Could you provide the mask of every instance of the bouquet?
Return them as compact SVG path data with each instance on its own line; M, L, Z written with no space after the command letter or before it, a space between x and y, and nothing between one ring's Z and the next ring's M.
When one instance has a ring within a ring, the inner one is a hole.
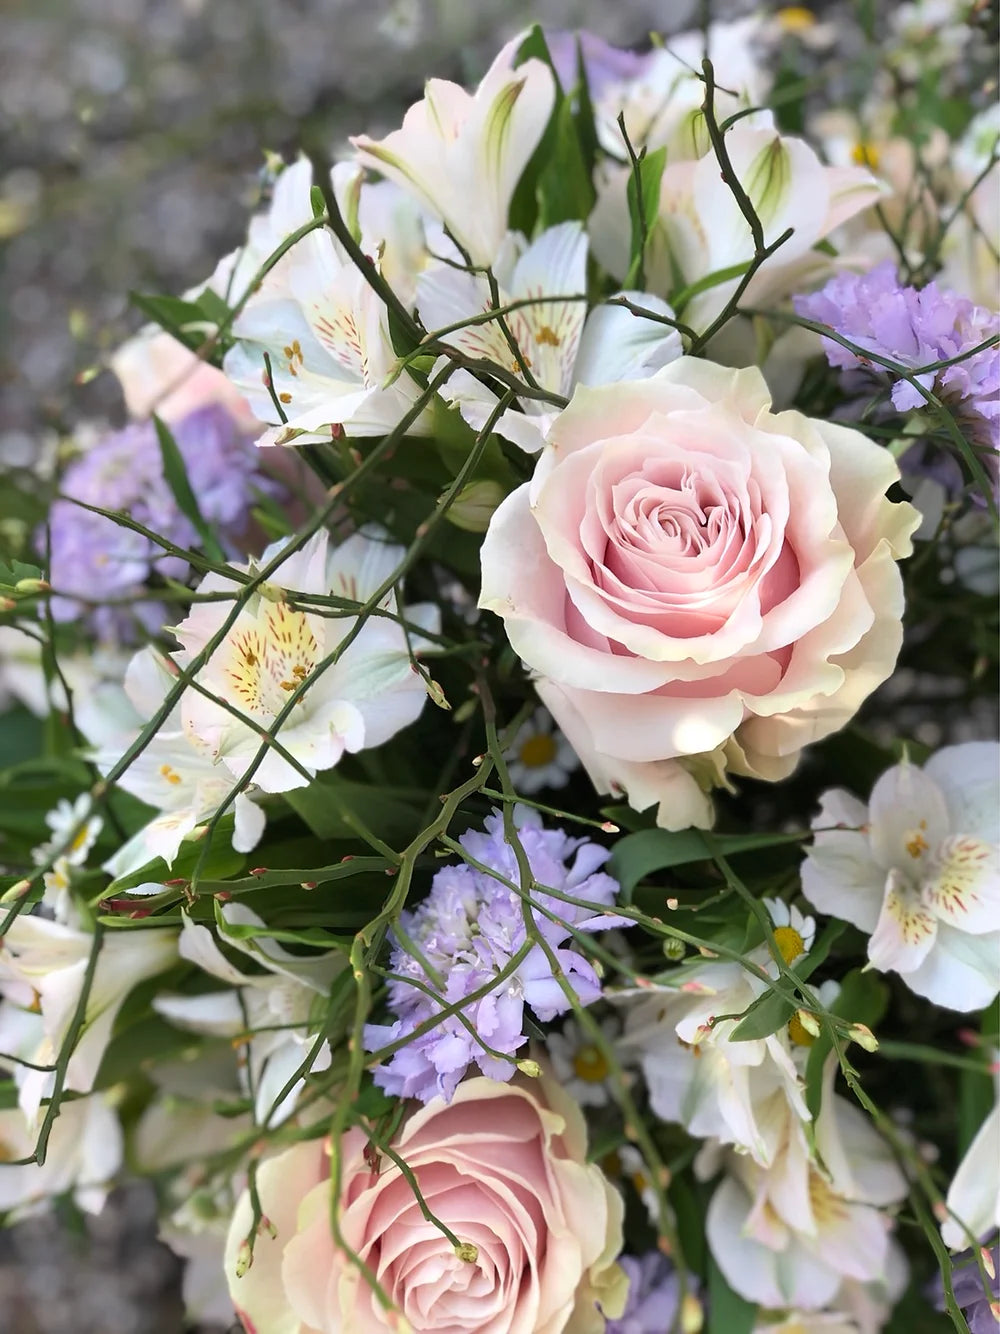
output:
M537 26L505 45L475 87L433 79L396 129L270 163L245 242L189 293L132 297L148 323L111 358L130 416L121 430L77 421L30 474L8 474L13 549L0 568L0 871L0 1207L11 1221L52 1204L94 1213L126 1170L155 1184L163 1238L183 1258L189 1315L263 1334L424 1331L506 1334L834 1334L998 1328L1000 880L995 536L998 498L998 116L987 80L995 21L984 4L913 4L821 22L799 6L655 40L641 53Z

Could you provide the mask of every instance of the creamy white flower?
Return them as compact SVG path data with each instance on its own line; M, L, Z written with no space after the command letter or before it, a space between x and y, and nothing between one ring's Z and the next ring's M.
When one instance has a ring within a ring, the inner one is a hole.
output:
M897 971L914 991L949 1009L972 1010L987 1006L1000 990L1000 844L997 825L1000 808L1000 744L988 742L971 742L938 750L922 769L909 762L888 769L876 783L868 806L839 788L824 794L819 814L813 819L814 844L802 867L803 892L814 908L849 922L869 934L868 960L875 969Z
M610 1096L607 1080L610 1072L606 1058L599 1047L574 1018L568 1017L559 1032L551 1032L546 1039L546 1051L561 1087L581 1106L601 1107L609 1104ZM601 1021L600 1028L605 1039L613 1046L620 1035L620 1024L616 1018L608 1017Z
M344 965L344 957L334 952L306 957L292 955L266 934L265 924L255 913L237 902L223 905L218 923L219 936L227 945L250 956L267 971L255 974L243 972L226 959L209 928L184 916L180 942L181 956L229 985L230 989L189 996L162 994L153 999L153 1008L182 1028L232 1039L248 1035L240 1050L245 1088L254 1099L255 1119L261 1126L278 1124L293 1112L307 1073L320 1071L328 1067L331 1055L325 1042L301 1078L282 1097L282 1091L305 1060L315 1039L310 1030L313 1011L320 997L326 996L334 976ZM260 927L260 934L245 938L227 928Z
M233 785L230 776L216 765L205 747L197 745L184 733L179 703L146 747L135 757L117 781L118 785L160 813L136 833L104 864L115 877L127 876L158 857L171 867L183 842L228 799ZM175 668L149 647L136 654L127 668L123 687L107 687L93 694L85 710L80 711L77 725L95 748L93 761L104 775L116 765L175 684ZM265 828L265 814L248 793L256 791L252 786L234 799L235 826L231 842L237 851L247 852L256 846Z
M762 1039L731 1041L738 1019L713 1020L718 1015L741 1015L764 991L764 984L736 963L714 962L686 970L680 985L628 993L623 999L629 1004L623 1042L625 1049L638 1056L649 1091L650 1105L661 1120L681 1123L691 1134L733 1145L763 1167L770 1165L779 1151L788 1116L804 1121L809 1119L802 1079L793 1054L794 1037L785 1028ZM788 963L804 955L804 940L800 933L790 928L777 938ZM774 966L766 948L755 950L749 957L761 967Z
M33 1127L28 1125L20 1110L0 1110L0 1214L9 1211L15 1219L50 1209L55 1198L70 1194L78 1208L89 1213L100 1213L111 1184L123 1164L123 1136L118 1118L103 1096L97 1095L64 1101L51 1132L44 1164L10 1165L11 1161L33 1154L37 1137Z
M771 80L753 45L763 28L760 17L754 16L733 22L712 23L706 34L700 30L682 33L669 38L663 47L650 53L638 75L608 84L595 102L595 118L599 142L608 153L623 159L626 150L617 119L622 114L633 150L667 148L667 162L701 157L709 148L702 110L706 90L701 75L701 62L706 55L713 61L720 84L714 102L716 118L721 122L729 116L766 100Z
M94 947L94 935L77 925L54 921L35 915L22 914L11 923L0 945L0 992L14 1005L32 1013L24 1025L36 1024L34 1045L28 1059L40 1066L53 1064L60 1053L76 1014ZM84 1024L66 1068L65 1089L80 1092L90 1092L111 1036L114 1022L127 995L139 982L169 968L177 958L177 931L155 927L139 929L107 931L102 939L87 996ZM33 1123L42 1099L50 1095L54 1074L18 1065L13 1068L24 1115Z
M579 767L579 760L566 739L555 727L551 715L540 707L518 729L506 754L510 778L516 789L526 797L544 788L559 788L565 786L571 773Z
M67 707L66 695L60 680L47 681L41 659L41 645L38 640L13 626L0 626L0 711L19 702L36 716L43 718L56 711L64 711ZM95 649L87 648L74 653L59 655L59 668L73 698L74 713L85 703L90 693L108 681L120 681L128 656L112 646L102 645Z
M1000 1159L1000 1101L998 1101L983 1122L961 1161L949 1186L945 1202L951 1214L942 1224L941 1233L944 1242L954 1251L964 1250L1000 1228L1000 1174L996 1171ZM995 1067L994 1074L996 1094L1000 1098L1000 1083Z
M492 264L508 229L510 204L517 185L546 128L555 101L555 81L549 66L534 58L511 70L511 50L502 50L473 95L455 83L436 79L427 81L424 98L407 111L401 128L377 141L365 135L353 139L360 161L394 182L442 222L476 265Z
M747 1299L772 1308L796 1307L819 1311L835 1300L845 1279L867 1284L889 1280L891 1218L882 1209L904 1198L908 1186L889 1149L861 1110L832 1093L836 1062L831 1059L826 1072L823 1103L815 1124L816 1154L811 1153L805 1125L788 1107L772 1164L765 1169L749 1155L728 1151L723 1158L726 1175L712 1197L706 1219L706 1234L711 1251L731 1287ZM700 1172L713 1171L718 1153L702 1154Z
M388 434L417 401L423 390L405 370L396 377L398 358L392 346L387 309L364 275L347 256L331 232L323 229L304 236L287 256L284 290L252 296L232 328L237 341L224 360L225 373L246 397L257 417L274 425L257 442L261 445L306 444L328 439L342 429L357 437ZM411 434L428 434L431 418L426 410L410 427Z
M726 144L733 170L749 196L763 228L765 244L771 244L790 227L793 233L756 272L742 298L746 305L774 304L820 279L830 268L830 259L815 248L848 219L879 199L883 188L866 167L826 167L806 141L782 135L770 126L740 121L727 133ZM646 281L651 291L665 294L727 271L733 274L690 296L681 313L684 322L700 333L706 329L731 299L754 252L751 230L721 172L714 152L690 161L668 161L662 177L659 214L650 233L646 256ZM588 225L596 258L615 276L624 276L628 263L631 229L626 200L628 169L619 168L598 181L598 203Z
M417 282L417 306L428 332L479 319L487 311L542 297L553 298L511 310L500 319L468 324L443 336L443 341L472 357L486 359L525 379L525 369L542 389L567 397L576 384L605 384L647 377L683 353L680 335L665 323L634 314L623 305L601 304L587 314L586 301L577 299L586 293L587 240L580 223L567 222L548 229L530 244L518 233L507 234L492 265L499 293L494 303L487 278L441 263L429 265ZM556 413L550 403L525 397L517 402L521 411L507 409L494 428L527 452L538 452ZM497 397L468 371L457 371L444 386L442 396L458 405L466 421L481 430L497 406ZM617 294L655 313L671 319L671 309L660 299L637 291Z
M281 792L307 785L312 775L336 765L344 754L380 745L419 717L426 695L423 680L412 664L411 655L426 646L419 633L411 633L388 615L371 614L359 629L354 615L327 616L293 609L278 589L338 597L365 604L398 570L405 549L387 541L381 530L371 525L330 549L325 530L314 535L298 551L290 552L270 584L270 597L253 594L195 679L224 705L191 688L182 697L181 713L185 735L236 778L244 777L263 746L266 755L253 773L254 782L265 792ZM175 661L186 669L218 631L231 609L225 601L200 601L174 633L184 646ZM439 627L439 609L426 603L405 608L392 588L381 597L377 610L406 618L409 625L436 632ZM294 690L305 687L276 737L295 765L261 739L261 731L270 733ZM200 592L238 592L238 586L223 575L209 574L200 586ZM280 541L264 551L259 564L264 567L285 548ZM326 658L340 650L337 660L323 669Z

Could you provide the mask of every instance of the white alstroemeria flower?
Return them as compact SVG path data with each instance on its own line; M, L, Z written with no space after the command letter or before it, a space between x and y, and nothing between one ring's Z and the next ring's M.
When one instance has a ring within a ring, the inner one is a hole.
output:
M738 1021L730 1018L714 1024L715 1015L742 1014L763 992L764 984L735 963L713 962L686 972L681 985L628 993L629 1006L622 1045L639 1058L655 1114L663 1120L683 1124L691 1134L733 1145L765 1169L779 1151L787 1115L806 1121L810 1117L787 1028L760 1039L736 1042L729 1039ZM774 964L764 947L749 956L762 967ZM792 953L790 940L787 963L802 955Z
M827 167L804 140L781 135L775 128L738 122L726 135L726 145L735 174L749 196L763 228L765 244L771 244L790 227L793 234L757 271L742 297L746 305L775 304L818 280L829 269L830 259L815 248L843 223L878 200L884 188L865 167ZM659 215L651 230L646 255L646 282L651 291L663 293L690 286L710 275L736 269L737 274L693 294L681 312L684 322L699 333L709 327L736 291L743 268L751 262L754 250L750 228L720 172L715 153L709 152L695 161L668 161L662 176ZM628 168L615 168L598 181L598 203L588 225L595 254L610 273L623 277L628 263L631 229L626 200Z
M560 1031L547 1034L546 1051L559 1084L581 1106L599 1107L608 1105L610 1098L608 1083L609 1066L600 1049L574 1018L568 1016ZM600 1028L607 1041L613 1046L620 1036L620 1023L613 1015L601 1021Z
M229 962L218 946L211 930L184 917L179 951L183 957L229 985L229 990L189 996L161 995L153 1000L154 1009L179 1026L197 1032L232 1038L250 1034L241 1050L245 1056L243 1071L247 1091L253 1098L257 1123L275 1125L292 1113L304 1083L301 1078L282 1099L282 1090L306 1058L314 1039L309 1027L317 1000L327 995L334 976L344 965L344 957L333 951L306 958L292 955L264 934L266 924L249 909L235 902L222 907L219 934L226 944L250 956L267 971L247 974ZM226 927L254 926L262 928L261 935L247 939L226 931ZM330 1050L325 1043L309 1070L318 1072L329 1066Z
M503 49L472 95L457 84L435 78L427 81L424 98L407 111L401 128L376 141L365 135L352 139L361 162L400 186L440 220L476 265L492 265L508 228L510 205L515 189L548 124L555 99L555 81L549 66L534 58L511 70L509 48Z
M983 1122L961 1161L949 1186L945 1202L951 1214L941 1225L941 1235L946 1245L953 1251L962 1251L1000 1229L1000 1176L996 1170L1000 1159L1000 1082L997 1069L994 1065L995 1092L998 1100Z
M184 734L179 703L154 737L118 779L118 785L160 813L133 836L104 865L116 877L126 876L159 857L171 867L182 843L226 801L233 786L230 776L220 770L204 746L199 747ZM76 718L81 730L95 748L94 761L101 773L108 773L133 742L176 681L171 662L162 660L151 647L135 654L125 674L124 689L117 687L98 691ZM257 791L252 786L234 799L235 826L232 841L236 851L247 852L257 845L266 825L264 812L247 793Z
M776 1152L770 1167L764 1168L749 1155L728 1151L722 1155L726 1175L712 1197L706 1219L706 1233L711 1252L733 1290L763 1307L820 1310L834 1302L846 1279L865 1284L889 1283L891 1217L882 1210L904 1198L908 1186L889 1149L861 1110L832 1093L837 1064L832 1059L827 1067L822 1108L815 1124L816 1156L811 1155L805 1124L787 1107ZM714 1150L702 1154L700 1172L710 1175L720 1154Z
M9 1166L9 1161L29 1156L35 1150L37 1134L17 1109L0 1111L0 1213L10 1211L14 1219L49 1210L57 1197L71 1194L79 1210L94 1214L101 1212L111 1184L123 1164L123 1136L118 1117L101 1094L64 1101L51 1131L44 1165Z
M270 732L293 691L306 686L276 738L300 768L269 747L252 778L264 792L282 792L307 785L312 775L336 765L344 754L380 745L419 717L426 695L423 679L413 667L410 655L426 646L424 640L385 615L370 615L336 662L320 672L320 666L357 628L355 616L328 617L292 609L277 591L279 579L283 588L366 603L400 566L405 549L386 540L380 528L369 526L330 549L326 531L317 532L298 550L290 553L270 584L271 596L251 595L222 642L196 676L199 685L231 706L235 714L193 688L182 697L181 712L186 736L235 777L242 778L264 744L259 729ZM185 669L218 631L231 609L226 601L199 602L175 632L185 649L175 659ZM408 623L436 633L439 627L439 610L428 603L405 607L392 588L380 600L379 609L406 618ZM200 592L237 591L240 587L221 575L209 574L200 585ZM256 568L267 565L288 544L278 541L263 553Z
M418 400L423 389L405 370L396 377L398 358L392 346L387 309L362 272L348 258L331 232L324 230L305 235L287 256L285 292L252 297L232 327L238 341L227 354L223 366L228 377L246 398L258 418L275 424L257 441L260 446L313 443L331 438L332 428L357 436L377 436L389 433ZM428 434L431 425L427 410L409 427L412 434ZM270 389L265 358L270 360Z
M552 300L520 307L497 319L471 324L448 334L441 340L470 356L497 363L524 379L521 361L541 388L568 397L577 384L609 384L620 380L646 378L683 353L679 332L663 323L637 315L620 305L602 304L587 314L585 301L565 299L586 293L587 240L580 223L566 222L546 230L531 245L518 233L508 234L493 264L501 309L524 299L552 296ZM487 279L444 264L431 264L417 281L418 313L429 332L481 316L494 307ZM519 399L520 412L508 408L494 429L530 454L539 451L557 410L537 398ZM457 405L470 426L482 430L497 404L497 397L468 371L457 371L444 386L442 396ZM618 295L659 315L673 317L665 302L642 292L624 292ZM503 326L517 345L520 361L511 347Z
M66 693L59 678L47 682L41 659L41 644L37 639L12 625L0 627L0 712L16 703L21 704L37 717L44 718L54 711L64 711L67 707ZM129 655L113 647L106 645L77 652L59 654L60 673L71 693L74 710L96 689L108 682L120 680Z
M507 752L508 771L512 782L520 793L529 796L544 788L559 788L565 786L571 773L579 767L579 760L563 734L555 726L552 718L546 709L538 708L518 729Z
M75 925L54 921L35 915L22 914L11 923L0 945L0 991L13 1005L39 1012L41 1023L35 1031L37 1043L27 1058L38 1065L52 1064L60 1053L80 1001L95 940L91 933ZM67 1066L65 1089L89 1093L109 1042L117 1014L126 997L139 982L166 970L177 960L177 931L170 928L108 930L102 939L87 998L84 1025ZM16 1065L14 1075L19 1088L19 1105L32 1123L42 1099L50 1095L54 1074Z
M819 1312L791 1311L771 1316L768 1312L761 1313L753 1329L753 1334L860 1334L858 1325L849 1314L838 1312Z
M634 150L666 148L668 163L702 156L710 146L701 111L706 89L700 73L702 60L707 54L726 88L717 88L714 105L717 121L765 101L772 81L765 67L758 59L753 44L762 31L762 20L758 15L732 22L713 23L706 34L701 30L682 33L669 38L663 47L648 54L639 75L607 84L596 100L594 109L598 138L605 151L621 160L627 153L617 118L624 114L626 132Z
M868 806L839 788L824 794L819 814L813 819L814 844L802 867L803 893L816 909L849 922L869 934L868 958L874 969L898 972L913 991L946 1008L965 1011L985 1008L1000 991L1000 893L1000 745L992 742L973 742L942 748L922 768L907 762L887 770L876 783Z

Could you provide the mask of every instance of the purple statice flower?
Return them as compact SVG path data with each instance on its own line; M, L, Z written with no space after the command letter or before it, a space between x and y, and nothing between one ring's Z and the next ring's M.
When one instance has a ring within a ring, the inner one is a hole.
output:
M107 435L69 466L62 480L63 499L56 500L50 511L50 579L59 596L52 597L52 612L57 620L68 621L80 616L81 602L92 607L91 620L100 638L127 638L136 618L153 633L163 622L164 608L145 596L144 585L152 573L183 580L190 569L183 559L169 554L149 539L72 502L77 500L108 510L121 511L178 546L197 546L199 539L193 526L179 508L163 471L159 441L153 422L144 422ZM236 556L240 535L247 526L255 492L273 490L273 483L258 470L256 448L223 407L213 404L192 412L171 428L202 515L214 528L224 549ZM120 606L92 606L106 600L124 603Z
M956 357L991 338L1000 338L1000 314L993 313L954 292L931 283L922 288L901 287L894 265L888 260L865 274L839 273L818 292L793 299L797 314L828 326L859 347L911 369ZM1000 450L1000 353L994 345L946 368L916 375L916 381L949 403L956 411L971 441ZM839 343L824 338L824 350L830 365L851 372L863 368L869 373L894 379L891 372L867 363ZM890 393L894 407L900 412L921 408L926 402L916 385L896 377Z
M613 84L638 77L643 74L651 59L650 54L641 54L611 45L601 37L589 31L558 30L546 32L546 40L557 77L564 90L568 92L577 84L579 58L581 56L591 99L599 98L606 89Z
M391 970L401 978L389 983L389 1008L396 1017L391 1025L367 1025L365 1047L371 1052L412 1032L418 1025L492 981L524 945L526 934L522 897L496 876L518 885L520 877L514 850L505 840L502 815L495 811L485 822L485 832L468 831L460 841L468 857L488 870L466 863L443 867L434 877L429 895L412 913L403 913L391 957ZM599 869L610 855L607 849L558 829L545 829L538 814L518 806L515 813L519 838L537 884L583 899L588 906L572 905L539 890L532 899L558 916L557 922L532 909L535 929L553 951L565 977L582 1005L589 1005L601 995L601 982L589 961L573 947L570 928L593 932L631 923L611 911L620 885ZM396 1052L388 1063L375 1069L375 1083L389 1094L428 1101L439 1094L449 1100L471 1063L492 1078L505 1082L514 1075L514 1062L489 1055L457 1016L453 1014ZM474 1030L491 1049L509 1057L524 1045L524 1006L528 1005L540 1021L547 1022L571 1008L542 947L535 942L515 970L480 998L461 1008Z
M967 1321L971 1334L998 1334L1000 1325L1000 1239L996 1238L985 1249L991 1259L986 1266L989 1290L984 1289L982 1278L973 1250L968 1250L953 1257L952 1281L955 1298ZM940 1310L945 1309L943 1287L939 1276L934 1286L935 1303Z
M628 1297L625 1309L619 1318L608 1320L605 1334L663 1334L672 1328L676 1317L679 1300L679 1285L673 1267L664 1255L657 1251L651 1251L640 1257L625 1255L619 1257L619 1263L629 1279Z

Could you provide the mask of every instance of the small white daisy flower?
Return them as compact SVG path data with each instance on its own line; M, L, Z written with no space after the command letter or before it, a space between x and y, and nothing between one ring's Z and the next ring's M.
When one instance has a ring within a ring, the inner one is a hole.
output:
M60 858L70 866L82 866L103 827L103 820L98 815L88 816L93 806L89 794L83 794L72 804L66 799L62 799L55 808L47 813L44 820L54 834L52 839L34 850L33 856L37 865L44 863L55 849L60 849ZM64 849L63 845L74 828L85 818L86 822L75 835L70 846Z
M512 782L523 795L530 795L544 788L556 788L566 786L570 773L580 765L577 756L562 733L555 728L551 715L545 709L539 708L519 728L507 752L509 773Z
M764 898L762 901L771 918L775 940L786 965L790 966L797 960L808 953L815 940L815 921L813 917L804 915L799 909L778 899Z
M659 1203L651 1182L646 1162L639 1151L634 1146L626 1144L618 1147L617 1154L621 1179L630 1182L645 1208L651 1223L657 1226L659 1219Z
M561 1031L548 1034L547 1047L553 1069L561 1086L582 1106L602 1107L609 1103L609 1092L607 1082L609 1066L601 1049L582 1029L574 1018L568 1017ZM612 1015L600 1023L601 1032L609 1043L614 1044L620 1035L620 1023Z

